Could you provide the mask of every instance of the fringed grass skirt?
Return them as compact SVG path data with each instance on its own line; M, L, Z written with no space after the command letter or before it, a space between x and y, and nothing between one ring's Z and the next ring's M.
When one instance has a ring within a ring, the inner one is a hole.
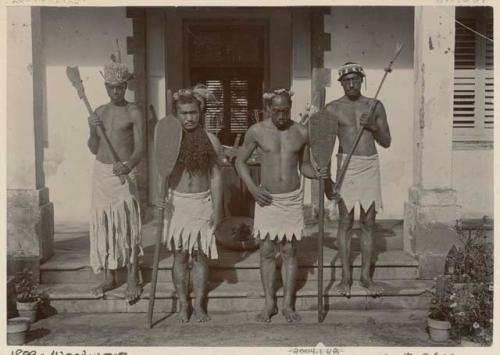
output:
M271 240L281 240L285 238L291 242L294 236L298 241L303 237L304 224L303 205L302 188L291 192L276 194L271 194L272 198L272 204L262 207L256 203L255 206L253 236L264 241L268 235Z
M340 194L347 208L347 211L351 211L358 203L362 206L366 213L372 203L375 203L375 209L377 212L382 209L381 183L379 161L378 154L369 156L362 156L354 155L352 156L345 174L344 181L340 191ZM346 154L338 154L338 170L347 156Z
M125 266L132 261L131 245L139 246L139 256L143 255L141 243L141 220L139 202L134 171L130 173L126 179L126 183L122 185L118 177L113 174L113 165L100 162L96 160L94 165L92 187L92 197L90 227L90 264L96 274L104 269L115 270Z
M218 258L214 228L211 221L213 210L211 194L209 190L197 193L183 193L172 190L169 190L167 198L167 206L165 210L165 215L163 235L163 243L165 243L168 249L183 250L191 254L193 250L201 249L204 254L210 258L214 259Z

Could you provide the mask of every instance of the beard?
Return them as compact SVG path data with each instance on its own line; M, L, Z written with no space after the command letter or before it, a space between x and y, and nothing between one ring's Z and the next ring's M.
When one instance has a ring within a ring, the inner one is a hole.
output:
M211 142L203 128L199 127L192 131L183 131L183 135L178 160L178 164L183 168L191 175L195 174L200 175L208 175L213 167L217 162L217 156Z

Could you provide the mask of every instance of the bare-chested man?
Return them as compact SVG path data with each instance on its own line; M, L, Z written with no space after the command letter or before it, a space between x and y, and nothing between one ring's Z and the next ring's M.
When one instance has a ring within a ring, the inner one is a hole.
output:
M271 118L258 123L250 127L246 134L244 144L239 150L236 165L237 171L256 201L253 235L260 240L260 266L261 278L265 295L265 307L257 317L258 321L269 322L277 312L275 279L276 265L275 259L278 248L283 260L283 281L284 295L282 313L289 322L299 321L300 317L294 309L293 300L295 293L296 277L298 268L296 253L297 242L302 238L304 225L303 210L303 200L301 191L299 171L308 178L316 178L320 175L329 176L326 169L317 174L310 163L308 131L306 127L291 120L290 114L291 104L291 93L283 88L264 94L264 102L267 115ZM251 177L246 162L256 148L261 149L261 186L256 186Z
M372 280L370 270L372 263L374 243L373 235L376 213L382 206L379 163L375 142L385 148L390 146L391 138L385 110L383 104L379 101L365 97L361 93L361 87L365 74L362 67L358 64L349 62L343 65L339 70L338 80L344 89L345 95L338 99L329 103L324 109L338 122L338 137L340 142L338 156L338 173L343 161L353 145L355 138L360 127L364 127L364 131L349 163L341 190L338 205L340 219L337 237L342 263L342 279L336 287L338 293L350 298L350 291L352 280L350 260L351 250L351 235L354 218L354 208L356 203L360 203L360 214L362 261L360 281L361 285L366 288L371 295L378 296L383 292L383 288ZM333 200L333 184L329 184L325 189L329 198Z
M214 230L222 218L223 208L222 193L223 189L219 161L222 149L216 136L204 130L202 121L209 92L203 85L198 85L193 89L183 89L174 94L174 112L183 127L183 134L179 156L168 182L169 190L165 201L158 201L157 205L166 207L163 241L174 253L172 276L180 307L178 318L181 323L189 321L191 310L188 301L189 269L188 263L190 254L193 262L192 278L195 297L193 306L195 321L204 322L210 320L204 305L207 290L208 276L208 258L217 259Z
M119 268L127 266L128 274L126 296L129 302L134 302L140 297L141 291L138 257L142 253L141 242L141 227L140 208L134 169L140 161L144 152L144 132L142 115L136 105L125 100L127 82L131 76L125 64L114 62L104 67L105 86L111 102L97 108L94 114L89 117L90 135L88 142L89 149L96 157L93 170L92 193L92 203L90 223L90 264L96 274L103 271L103 282L91 290L94 295L101 296L107 291L116 287L116 275ZM113 159L103 139L96 128L101 122L109 139L121 162L113 164ZM126 183L122 184L118 176L124 176Z

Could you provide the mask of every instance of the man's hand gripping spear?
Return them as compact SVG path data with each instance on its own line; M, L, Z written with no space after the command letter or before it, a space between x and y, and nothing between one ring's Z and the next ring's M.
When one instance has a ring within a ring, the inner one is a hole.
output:
M353 154L356 149L362 135L365 129L365 125L361 125L357 133L356 137L352 146L348 153L348 154L341 167L338 177L337 182L333 184L325 184L325 192L328 198L332 200L339 201L341 198L340 192L349 163ZM371 108L366 118L369 119L373 114L377 105L377 101L376 100L379 94L383 84L387 76L392 70L392 66L395 61L399 55L403 47L403 43L398 43L394 54L387 67L383 68L385 72L382 78L374 97L375 103Z

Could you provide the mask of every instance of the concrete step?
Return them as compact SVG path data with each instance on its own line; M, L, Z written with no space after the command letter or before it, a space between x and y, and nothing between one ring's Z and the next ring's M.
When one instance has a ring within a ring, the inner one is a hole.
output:
M62 252L79 253L85 252L86 255L89 249L89 236L88 231L82 226L77 227L67 226L57 226L54 238L54 247L56 255ZM403 220L380 220L376 222L374 233L374 241L375 249L379 251L403 250ZM316 250L318 233L318 226L316 222L312 222L307 224L304 232L305 236L298 245L301 250L308 249ZM152 222L142 226L142 243L146 253L153 253L157 227L156 223ZM325 235L324 242L325 248L336 249L336 237L338 222L327 220L325 224ZM352 248L353 252L360 251L360 230L356 227L356 221L353 232Z
M423 309L429 306L430 296L426 291L432 288L432 282L428 281L408 280L393 281L381 282L385 291L383 296L376 298L369 297L364 289L355 281L352 290L352 295L349 299L337 295L333 290L333 284L325 282L324 302L327 308L332 309ZM135 305L130 305L124 298L125 284L114 290L107 292L102 299L91 294L89 285L81 284L47 284L43 286L51 300L51 304L58 312L83 313L120 312L147 312L150 284L146 284L140 300ZM264 302L261 282L246 281L235 284L210 282L207 306L209 311L256 311L262 308ZM317 306L317 283L312 280L300 283L299 281L295 304L296 310L314 310ZM155 312L175 312L178 308L174 289L171 282L162 282L158 284L155 303ZM283 289L279 286L277 294L279 306L281 304Z
M99 279L88 266L88 255L63 252L57 254L50 260L41 266L41 284L70 283L96 283ZM260 257L258 251L247 253L221 250L217 260L211 260L209 277L211 281L224 281L236 283L240 280L251 281L260 281L259 261ZM402 251L387 251L377 253L373 277L378 280L409 280L418 278L418 263L416 259ZM317 264L316 251L300 249L298 253L299 263L298 280L315 280L317 275ZM324 257L324 270L325 278L334 279L339 279L341 275L341 262L337 251L325 248ZM173 257L171 253L162 253L159 268L159 280L170 280ZM143 276L146 281L150 280L152 260L152 254L146 253L142 264ZM361 262L361 256L353 253L353 278L359 278ZM119 278L124 280L125 276L122 272Z

